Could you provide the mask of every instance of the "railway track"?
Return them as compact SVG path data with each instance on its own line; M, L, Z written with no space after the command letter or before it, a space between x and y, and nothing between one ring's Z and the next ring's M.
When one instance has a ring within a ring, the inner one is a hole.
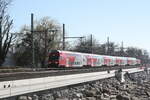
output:
M94 72L103 71L107 71L109 72L110 70L114 70L122 68L125 69L131 68L135 68L138 66L125 66L119 67L121 66L108 67L104 66L106 67L101 67L83 68L79 67L81 68L56 68L40 69L42 70L36 69L25 72L11 72L5 73L7 72L3 73L1 71L0 76L0 81L4 81L17 80L21 79L36 78L43 77L52 76L56 76L63 75L72 74L85 73ZM139 65L138 67L140 67Z

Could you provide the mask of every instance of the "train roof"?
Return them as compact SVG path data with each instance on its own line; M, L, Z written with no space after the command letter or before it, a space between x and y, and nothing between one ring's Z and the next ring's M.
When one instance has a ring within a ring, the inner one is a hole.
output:
M103 55L96 54L84 53L72 51L68 51L60 50L52 50L49 52L59 52L72 53L80 54L89 55L98 56L107 57L116 58L125 59L129 59L136 60L136 58L132 57L125 57L117 56Z

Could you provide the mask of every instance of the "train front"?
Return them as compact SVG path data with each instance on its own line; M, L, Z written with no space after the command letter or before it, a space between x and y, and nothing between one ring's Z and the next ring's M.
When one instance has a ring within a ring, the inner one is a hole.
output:
M60 55L58 50L52 50L49 52L49 56L48 65L50 67L58 67L59 65L59 57Z

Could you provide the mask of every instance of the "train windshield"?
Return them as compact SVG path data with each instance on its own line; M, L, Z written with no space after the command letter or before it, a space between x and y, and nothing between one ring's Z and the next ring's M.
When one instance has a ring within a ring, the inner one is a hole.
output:
M49 55L49 60L51 61L55 61L59 59L59 52L56 50L52 50Z

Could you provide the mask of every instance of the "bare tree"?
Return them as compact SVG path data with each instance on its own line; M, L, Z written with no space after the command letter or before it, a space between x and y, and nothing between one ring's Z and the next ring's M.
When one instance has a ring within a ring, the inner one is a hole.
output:
M49 50L54 49L60 49L62 48L61 41L62 36L61 27L59 23L56 22L58 21L53 20L48 17L45 17L35 22L34 26L34 39L35 61L35 65L41 67L45 67L47 62L48 56L48 54ZM32 34L31 34L29 26L23 26L23 28L20 33L20 36L17 38L21 39L19 40L16 46L15 59L17 65L24 66L30 66L32 65L32 61L31 57L32 53L31 48L32 50Z
M12 28L13 21L7 13L7 11L8 7L11 2L11 0L0 0L0 67L4 62L9 49L14 38L14 35L10 33L10 29Z

